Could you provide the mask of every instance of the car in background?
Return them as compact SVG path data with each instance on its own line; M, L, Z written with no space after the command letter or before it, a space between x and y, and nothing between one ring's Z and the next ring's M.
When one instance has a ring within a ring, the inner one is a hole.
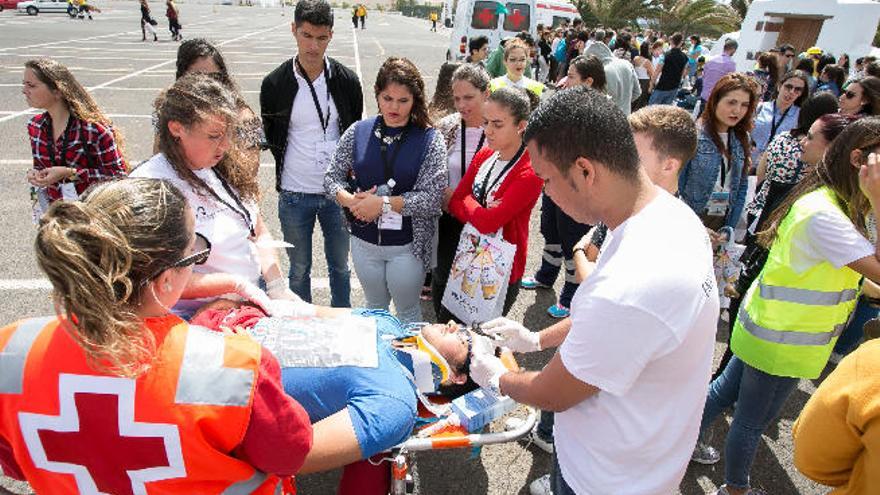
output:
M18 4L19 0L0 0L0 13L4 10L16 10L17 2Z
M65 0L29 0L18 2L17 7L17 11L26 13L32 16L42 13L66 13L70 14L69 10L74 8L74 16L75 14L76 8L72 6Z

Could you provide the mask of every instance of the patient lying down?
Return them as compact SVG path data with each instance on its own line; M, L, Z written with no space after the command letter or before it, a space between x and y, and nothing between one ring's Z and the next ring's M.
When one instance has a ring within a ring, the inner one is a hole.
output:
M467 377L472 345L493 345L486 339L452 323L405 327L397 319L383 311L317 307L315 317L265 317L259 309L227 301L217 301L203 308L193 318L191 323L219 330L250 334L277 357L282 367L282 380L285 392L293 397L305 408L314 424L314 442L301 473L333 469L382 452L406 440L412 431L416 417L419 394L460 395L476 387Z

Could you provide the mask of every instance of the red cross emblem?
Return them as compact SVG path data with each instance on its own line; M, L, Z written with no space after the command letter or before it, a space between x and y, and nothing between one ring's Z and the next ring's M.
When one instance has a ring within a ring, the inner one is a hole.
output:
M145 483L165 479L182 477L186 475L177 425L134 422L135 381L124 378L62 374L59 378L59 394L60 414L56 416L20 412L19 421L24 439L35 466L51 472L73 474L79 492L85 494L109 493L121 495L146 495Z
M519 9L514 9L513 14L509 15L508 18L512 24L515 28L519 28L520 26L526 18L526 17L521 14Z
M489 26L493 20L495 16L494 12L489 8L483 8L478 16L480 21L483 26Z

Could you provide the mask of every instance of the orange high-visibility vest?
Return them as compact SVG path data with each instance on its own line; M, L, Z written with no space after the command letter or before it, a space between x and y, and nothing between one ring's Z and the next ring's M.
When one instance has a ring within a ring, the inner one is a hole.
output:
M261 472L231 454L245 436L252 409L261 351L259 344L244 336L225 335L187 324L175 316L147 319L144 326L155 334L157 350L151 370L133 379L94 370L88 363L84 351L65 329L68 324L54 317L25 320L0 330L0 435L10 443L19 467L37 494L110 493L115 495L154 494L282 494L281 479Z

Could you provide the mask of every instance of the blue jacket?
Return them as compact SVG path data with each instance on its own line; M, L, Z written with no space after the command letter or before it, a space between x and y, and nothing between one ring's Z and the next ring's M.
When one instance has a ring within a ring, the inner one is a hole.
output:
M682 200L686 203L699 215L703 214L719 176L722 165L722 154L705 131L701 131L698 140L696 156L684 166L679 178L679 190ZM739 139L733 134L731 141L732 145L732 171L730 185L730 203L725 225L734 228L738 222L744 208L748 185L747 176L743 174L743 169L745 154Z

